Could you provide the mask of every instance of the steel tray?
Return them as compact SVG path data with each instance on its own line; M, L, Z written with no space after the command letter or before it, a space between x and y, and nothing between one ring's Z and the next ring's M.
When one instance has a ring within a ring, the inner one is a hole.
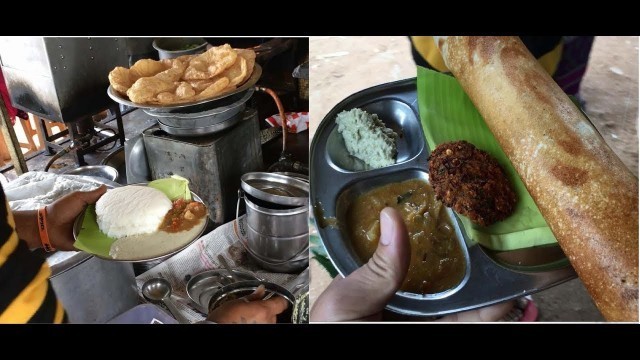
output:
M430 151L426 142L417 109L416 78L379 85L353 94L334 107L321 122L311 145L311 188L310 197L317 216L336 219L344 227L344 215L349 204L358 194L388 183L417 178L428 181L427 161ZM512 251L498 252L487 249L469 239L456 214L449 209L460 243L464 245L467 264L466 274L459 285L442 293L423 295L401 291L397 292L388 304L387 309L400 314L412 316L436 316L473 309L513 299L548 288L573 278L577 276L559 247L555 245ZM349 156L335 123L336 116L339 112L357 107L372 113L376 113L385 124L401 135L398 141L398 154L396 164L383 168L370 170L361 162ZM316 219L319 235L335 268L345 277L363 264L351 246L348 234L337 227L328 226L320 227L328 222Z

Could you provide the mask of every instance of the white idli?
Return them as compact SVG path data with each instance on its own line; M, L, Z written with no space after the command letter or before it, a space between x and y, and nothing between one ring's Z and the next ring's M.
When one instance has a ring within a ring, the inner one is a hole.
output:
M109 190L100 198L96 204L97 223L101 231L108 236L114 238L119 238L156 232L160 226L165 216L172 207L172 203L169 198L160 191L151 187L130 185Z

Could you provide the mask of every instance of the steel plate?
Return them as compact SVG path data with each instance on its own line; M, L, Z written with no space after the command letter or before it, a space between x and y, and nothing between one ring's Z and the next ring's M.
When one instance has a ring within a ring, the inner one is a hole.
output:
M427 161L430 151L426 143L417 108L416 78L381 85L366 89L350 96L334 107L321 122L311 145L310 159L311 165L311 188L310 199L318 217L342 219L349 200L359 193L387 183L415 178L428 179ZM467 275L458 286L444 293L424 295L398 291L386 307L390 310L400 314L419 317L436 316L482 307L513 299L551 287L576 277L575 272L557 245L519 250L512 252L497 252L486 249L468 238L456 214L454 224L468 255ZM355 107L378 114L386 126L401 134L398 145L398 158L394 165L378 169L367 169L364 164L349 156L335 124L335 117L340 112ZM340 274L346 276L364 264L352 248L347 232L332 226L320 227L329 223L323 219L315 219L321 239L333 264Z
M213 270L208 270L193 276L188 282L186 286L187 296L198 306L198 310L206 314L209 301L213 294L219 290L223 286L234 282L233 277L224 269L217 269ZM235 275L239 277L242 280L263 280L250 272L238 269L232 269Z
M163 254L149 258L139 259L114 259L110 257L105 257L95 254L92 255L105 260L123 262L136 263L140 263L161 260L163 260L181 251L186 248L202 236L207 227L209 221L209 211L207 208L207 214L201 230L189 242ZM74 239L76 239L82 226L82 222L84 218L84 211L74 222L73 231ZM193 200L200 202L204 204L203 200L195 193L191 192ZM139 184L132 184L128 186L147 186L146 182Z

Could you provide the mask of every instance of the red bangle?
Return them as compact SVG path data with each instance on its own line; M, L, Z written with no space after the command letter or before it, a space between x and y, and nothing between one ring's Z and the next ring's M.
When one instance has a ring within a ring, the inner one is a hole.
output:
M37 217L38 221L38 228L41 242L45 251L47 252L51 252L56 250L51 243L49 239L47 228L46 213L46 207L38 208L38 213Z

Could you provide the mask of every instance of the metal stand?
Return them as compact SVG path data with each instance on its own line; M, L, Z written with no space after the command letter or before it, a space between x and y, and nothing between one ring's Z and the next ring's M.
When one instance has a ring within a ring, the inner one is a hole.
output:
M54 141L69 134L68 128L54 135L49 136L47 129L45 121L49 121L39 117L36 126L40 127L40 132L42 135L43 139L41 140L44 146L47 155L52 155L57 151L53 151L55 150L60 151L63 147L55 143ZM68 127L73 126L73 124L68 124Z
M77 120L77 121L66 123L67 129L54 135L49 135L45 125L45 120L41 118L38 124L43 135L43 142L45 149L47 155L52 155L64 149L66 146L54 142L58 139L68 135L72 143L77 144L77 150L73 151L74 158L78 166L86 165L84 158L85 154L90 153L103 146L111 142L120 141L121 146L124 146L125 138L122 120L122 116L118 103L113 103L108 109L111 114L115 114L115 118L117 125L117 131L104 124L113 119L111 116L100 122L94 122L91 117ZM115 134L110 136L94 130L94 125L106 129L111 129ZM90 146L90 142L84 138L89 133L101 139L96 143Z

